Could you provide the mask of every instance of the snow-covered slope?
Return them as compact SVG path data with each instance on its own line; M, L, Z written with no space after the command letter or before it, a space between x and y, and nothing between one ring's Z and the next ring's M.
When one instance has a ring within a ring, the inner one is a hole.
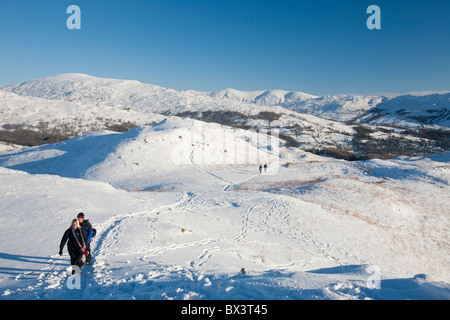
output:
M385 99L369 112L359 119L360 122L367 122L375 124L398 126L407 126L407 124L426 125L438 125L445 128L450 128L450 93L430 93L426 94L412 94L399 96L389 99Z
M99 130L109 125L125 123L127 122L134 123L139 120L139 124L155 123L160 121L165 118L159 114L148 112L143 117L143 114L126 108L122 108L106 104L84 103L72 101L47 99L25 95L23 96L0 89L0 107L1 125L12 125L41 130L57 130L62 133L68 135L76 135L87 132Z
M252 103L263 106L281 106L287 109L316 116L321 118L342 121L354 121L361 123L407 127L418 125L437 125L445 127L450 127L450 92L425 92L397 95L384 96L366 95L344 95L324 96L320 97L300 92L290 92L281 90L251 91L247 92L231 89L225 89L207 93L211 97L228 100Z
M208 96L190 91L184 92L149 84L144 84L134 80L125 80L100 78L82 74L62 74L29 81L19 84L8 86L2 89L22 96L29 96L52 100L75 102L98 106L106 104L118 108L124 108L145 114L151 112L169 114L175 114L188 111L217 110L236 111L253 114L254 105L240 103L233 101L214 99Z
M280 148L278 158L272 144L260 143L260 134L189 120L168 117L165 121L151 127L140 127L124 133L101 132L86 134L59 144L5 151L0 154L0 233L2 237L0 244L0 298L6 299L286 299L450 299L448 250L450 153L420 158L402 158L386 161L348 162L319 157L297 150ZM99 231L93 243L94 262L82 271L80 289L68 289L67 281L70 270L68 255L58 256L60 238L74 216L81 210ZM257 162L249 158L236 162L241 150L258 151L262 154ZM265 173L259 174L257 165L274 158ZM380 288L374 289L370 286L379 274ZM231 140L233 148L225 149L223 143Z
M156 107L154 98L157 96L162 99L160 106L168 103L189 104L210 103L215 100L222 100L228 106L234 106L233 102L239 102L252 103L265 106L269 106L302 101L316 98L318 97L300 92L292 92L281 90L272 90L247 92L231 89L227 89L211 92L200 92L191 90L183 92L150 84L144 84L134 80L125 80L100 78L82 74L71 73L73 74L63 74L32 80L22 83L8 86L2 89L24 96L31 96L54 100L60 100L102 103L112 103L116 104L125 103L129 106L142 106L148 102L153 102L146 107L152 108Z
M287 109L303 113L314 115L322 118L341 121L349 121L359 116L375 106L383 100L383 97L373 96L348 95L319 97L301 92L292 92L280 90L254 91L247 92L231 89L226 89L207 93L211 97L234 101L241 101L263 106L281 106Z
M279 104L285 108L299 112L311 114L322 118L343 121L353 121L357 123L394 126L409 128L425 125L434 125L444 127L450 127L450 93L434 93L410 94L386 97L380 96L344 95L336 96L326 96L300 101L287 102Z
M303 101L288 102L282 105L286 108L298 112L312 114L322 118L343 121L350 121L364 114L373 108L383 100L383 97L373 96L349 95L341 95L339 96L325 96Z
M253 91L241 91L229 88L221 90L205 93L212 97L217 98L238 101L257 104L258 105L270 106L281 105L289 103L297 103L301 101L309 100L317 98L316 96L308 94L302 92L279 90Z
M36 147L0 147L0 154L0 299L325 299L450 299L449 251L450 153L415 158L348 162L314 155L286 145L285 140L259 129L278 128L282 134L291 134L304 146L347 144L354 131L352 126L337 120L410 126L420 124L448 126L448 93L378 97L350 96L316 97L297 92L275 90L247 93L229 89L213 93L181 92L135 81L97 78L81 74L64 74L13 85L0 90L0 112L2 124L19 124L62 128L68 124L77 136L64 142ZM58 255L60 238L74 216L82 210L99 231L93 243L94 262L83 270L80 290L68 289L69 257ZM243 113L248 130L188 118L209 111ZM139 126L123 133L94 129L127 121ZM378 275L380 289L370 287ZM269 167L260 174L258 167L264 163Z
M139 126L157 123L161 121L169 114L177 115L181 113L184 117L202 118L202 112L221 113L214 121L229 124L258 128L278 128L285 134L292 135L295 128L298 141L305 147L315 147L342 142L355 131L352 127L336 121L326 120L307 114L302 114L274 105L264 106L249 102L236 101L219 97L210 97L208 93L188 92L181 92L152 85L144 84L134 81L98 78L80 74L62 74L9 86L0 90L0 112L2 125L16 126L18 125L36 130L46 129L56 131L66 135L73 136L86 132L107 129L116 125L126 124ZM261 112L277 115L278 119L270 120L260 116ZM282 99L288 100L290 95L301 95L301 93L285 93ZM302 135L298 134L301 129Z
M230 166L254 166L249 176L257 175L259 164L279 165L279 146L281 142L277 137L262 133L230 128L211 123L205 123L200 121L175 117L169 117L163 121L151 127L138 127L122 134L106 131L90 133L57 144L13 151L0 156L0 165L9 168L23 170L33 174L54 174L65 177L82 178L107 182L116 187L131 190L152 190L157 189L170 190L180 188L179 184L190 190L222 188L230 184L226 177L220 178L209 170L220 170ZM200 174L205 178L201 185L191 177Z
M34 100L35 105L34 110L38 110L41 103L49 100L66 102L59 105L63 108L79 108L84 105L86 109L82 114L90 113L103 118L110 114L115 120L119 115L126 119L148 117L149 114L175 115L180 113L209 111L236 112L253 117L264 110L295 117L299 113L312 115L330 120L341 121L358 121L364 123L370 123L390 125L415 126L422 124L449 127L450 93L446 92L383 96L341 95L320 97L297 91L272 90L247 92L231 89L226 89L212 92L180 91L149 84L144 84L134 80L125 80L100 78L82 74L62 74L11 85L1 89L0 100L4 106L0 105L0 111L7 116L9 111L16 109L15 105L31 104L25 100L13 101L13 97L1 91L6 91L25 97L34 97L44 99L39 102ZM290 114L287 110L296 111ZM102 117L100 112L106 111Z
M351 95L318 97L302 93L277 90L246 92L230 89L213 92L179 91L130 80L107 79L80 74L61 74L9 86L0 90L0 112L2 129L21 128L72 137L87 132L103 130L123 131L133 127L158 123L169 115L198 119L243 128L264 129L275 128L280 131L280 136L292 146L297 146L305 150L319 150L335 149L364 156L366 153L375 154L360 147L360 136L353 140L357 132L354 127L358 124L377 125L367 131L375 132L372 137L381 149L395 137L397 145L414 146L392 151L394 155L422 155L447 150L446 134L423 137L413 132L404 134L400 128L420 128L424 125L427 129L448 128L449 120L449 93L426 93L384 97ZM8 138L3 141L20 143L13 139ZM423 144L416 136L427 139ZM395 129L379 127L395 125ZM410 149L418 149L415 154Z

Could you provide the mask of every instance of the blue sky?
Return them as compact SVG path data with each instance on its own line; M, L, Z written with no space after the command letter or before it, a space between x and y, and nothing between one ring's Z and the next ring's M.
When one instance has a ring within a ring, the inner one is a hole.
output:
M245 90L279 89L301 91L318 95L355 93L364 94L434 90L450 90L450 1L446 0L369 0L292 1L282 0L213 1L163 0L85 0L2 0L0 4L0 86L56 74L73 72L112 78L131 79L181 90L209 91L230 88ZM67 7L74 4L81 8L81 30L70 30L66 27ZM370 30L366 27L367 7L374 4L381 8L381 30Z

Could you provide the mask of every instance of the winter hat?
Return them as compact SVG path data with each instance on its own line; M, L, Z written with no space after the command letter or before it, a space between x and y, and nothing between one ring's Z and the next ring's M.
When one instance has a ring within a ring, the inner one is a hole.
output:
M77 218L84 218L84 213L80 212L77 216Z

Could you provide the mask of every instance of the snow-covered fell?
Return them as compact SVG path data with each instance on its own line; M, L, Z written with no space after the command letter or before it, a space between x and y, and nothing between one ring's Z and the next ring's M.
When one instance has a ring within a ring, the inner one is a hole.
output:
M126 109L145 114L149 112L174 114L189 111L216 110L237 111L253 113L254 106L220 99L214 99L208 96L190 91L184 92L149 84L144 84L134 80L125 80L100 78L82 74L62 74L33 80L18 84L8 86L1 89L23 96L36 97L46 99L80 103L97 106L107 105Z
M217 124L173 117L168 118L151 127L138 127L121 134L116 132L104 131L90 133L56 144L26 149L0 156L0 165L14 169L24 170L33 174L54 174L65 177L104 181L118 188L130 190L151 190L158 189L169 190L182 188L192 190L222 188L231 183L224 179L220 180L213 174L207 171L207 167L224 169L228 166L244 165L246 167L252 165L254 171L261 163L279 166L279 146L282 142L276 137L261 133L221 126ZM205 182L199 186L196 179L191 181L191 176L203 171Z
M274 90L246 92L230 89L211 92L180 91L131 80L108 79L79 74L63 74L12 85L0 90L0 125L58 128L74 137L63 142L35 147L0 145L0 299L284 299L450 299L449 230L450 153L420 157L350 162L314 155L297 148L290 148L279 133L295 137L302 148L348 144L354 133L353 123L418 127L422 125L449 129L449 92L384 96L343 95L319 97L300 92ZM81 210L99 231L93 243L93 263L82 271L80 289L71 289L67 286L71 269L68 255L58 256L60 238L74 217ZM194 120L209 112L242 117L217 123ZM129 122L137 127L122 133L105 130L108 126ZM374 276L379 276L379 288L372 288ZM269 166L260 172L258 167L265 164Z
M388 99L384 99L369 113L361 117L358 121L365 122L369 122L373 124L405 126L405 123L414 123L418 125L438 125L445 128L450 128L450 92L445 93L426 93L402 95Z
M426 157L350 162L321 157L281 146L279 150L262 138L263 133L236 129L199 121L169 117L152 127L139 127L124 133L104 131L86 134L58 144L9 150L0 152L0 225L1 299L274 299L450 299L448 249L450 158L448 153ZM82 270L79 289L71 289L67 286L71 269L68 255L58 256L60 238L77 213L83 211L98 231L93 244L93 264ZM267 161L268 169L260 174L257 166ZM379 276L379 289L372 288L374 276ZM242 161L242 150L249 150L248 157ZM252 157L258 150L261 154L256 162Z
M225 89L211 92L181 91L143 83L133 80L125 80L100 78L82 74L61 74L15 84L2 88L1 95L5 91L25 97L35 97L47 100L65 102L65 108L84 106L99 118L102 109L115 113L134 112L134 118L148 118L150 114L169 114L173 115L189 112L218 111L232 111L254 116L262 111L270 111L295 117L299 113L337 121L354 121L362 123L403 126L435 125L445 127L449 126L450 92L429 92L401 95L379 96L347 95L323 96L319 97L298 91L270 90L245 92L233 89ZM1 99L13 99L9 96ZM125 120L131 116L124 115Z
M303 114L273 105L268 106L216 97L211 97L207 94L191 91L182 92L128 80L106 79L79 74L62 74L9 86L0 90L0 113L3 125L18 125L40 131L43 125L51 130L56 130L68 136L73 136L92 131L107 129L113 125L119 125L126 123L139 126L161 122L167 115L183 114L187 117L205 112L222 112L221 120L245 125L258 129L271 127L278 128L284 133L291 134L290 129L296 127L304 133L296 137L304 147L316 147L345 141L354 131L352 127L338 121L322 119L310 114ZM281 116L276 120L270 121L259 116L260 112L273 113ZM228 112L233 113L227 117Z
M250 103L267 106L281 105L289 103L297 103L301 101L310 100L318 97L301 92L279 90L253 91L241 91L230 88L206 93L210 96L216 98L231 100Z
M231 89L225 89L207 93L211 97L228 100L245 102L263 106L281 106L287 109L316 116L325 119L343 121L354 121L358 123L363 123L406 127L420 125L438 125L444 127L450 127L450 92L422 92L406 94L381 96L369 95L328 95L319 97L301 92L292 92L280 90L254 91L247 92Z

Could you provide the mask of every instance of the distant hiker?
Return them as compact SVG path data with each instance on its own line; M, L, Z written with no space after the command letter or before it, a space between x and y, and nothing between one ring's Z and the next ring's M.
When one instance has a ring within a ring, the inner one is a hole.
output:
M59 254L62 255L65 244L67 243L67 247L70 257L72 266L77 266L80 270L83 265L84 256L87 255L86 246L86 241L87 237L86 233L84 229L80 227L77 219L73 219L70 228L66 230L62 238L60 245L60 249ZM72 274L75 274L75 270L72 270Z
M259 168L260 175L262 173L262 169L263 169L262 165L260 165Z
M266 174L267 167L268 167L266 163L264 166L264 171Z
M82 228L85 230L87 236L86 247L88 254L86 257L86 264L90 264L91 256L90 243L92 239L92 238L95 234L95 229L93 229L92 225L89 221L88 219L84 219L84 214L85 213L81 212L77 215L77 219L80 226Z

